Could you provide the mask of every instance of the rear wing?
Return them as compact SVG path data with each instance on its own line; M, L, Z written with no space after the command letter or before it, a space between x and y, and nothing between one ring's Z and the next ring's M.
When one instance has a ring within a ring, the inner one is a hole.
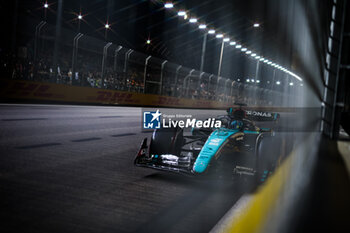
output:
M280 118L280 114L279 113L267 112L252 110L245 110L246 116L249 119L253 121L276 121Z

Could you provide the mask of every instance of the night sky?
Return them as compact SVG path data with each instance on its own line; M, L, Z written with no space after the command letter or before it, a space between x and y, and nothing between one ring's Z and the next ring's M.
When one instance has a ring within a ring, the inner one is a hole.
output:
M198 29L198 25L194 25L178 16L176 10L183 9L187 10L190 15L198 18L199 22L204 23L209 27L221 32L259 54L282 65L290 63L289 43L283 30L283 26L287 23L275 15L270 14L271 8L283 8L279 1L229 0L212 0L202 1L198 0L174 1L175 9L165 9L162 1L123 0L118 1L108 0L63 0L62 27L73 32L80 32L105 42L105 30L104 25L107 21L111 26L107 33L107 41L148 54L191 68L199 69L203 37L203 32ZM25 46L34 35L35 23L44 20L54 27L56 23L57 9L57 1L48 1L49 9L43 9L44 1L30 0L13 1L1 2L2 19L8 32L13 32L16 28L15 46ZM231 79L243 76L254 75L255 61L243 55L231 46L226 46L224 54L222 75ZM217 73L221 42L213 36L209 36L208 39L204 71L211 73ZM81 12L83 19L80 23L76 16ZM261 23L259 28L252 27L255 22ZM12 39L6 43L7 48L11 47ZM147 39L151 39L151 45L146 44Z

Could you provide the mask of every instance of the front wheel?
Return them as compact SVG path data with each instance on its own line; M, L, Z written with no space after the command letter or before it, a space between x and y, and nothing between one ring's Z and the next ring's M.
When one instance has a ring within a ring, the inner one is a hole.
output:
M157 155L166 154L171 154L179 156L180 154L183 142L183 130L178 128L171 128L167 129L158 129L153 132L151 141L150 146L150 152L153 154L159 154Z

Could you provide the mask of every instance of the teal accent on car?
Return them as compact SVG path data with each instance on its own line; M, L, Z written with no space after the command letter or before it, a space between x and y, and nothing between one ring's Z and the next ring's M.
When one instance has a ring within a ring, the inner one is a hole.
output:
M247 134L258 134L261 132L257 131L253 131L246 130L242 131Z
M229 137L238 132L240 131L238 130L232 130L223 128L214 131L211 134L203 147L196 160L193 167L193 171L196 173L203 173L207 168L211 160L222 145Z

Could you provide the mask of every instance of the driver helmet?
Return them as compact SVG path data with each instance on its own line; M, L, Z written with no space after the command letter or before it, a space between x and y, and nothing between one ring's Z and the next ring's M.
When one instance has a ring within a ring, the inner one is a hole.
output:
M233 112L233 117L236 119L241 119L245 118L245 111L241 109L238 109Z
M243 122L239 120L233 120L230 125L230 128L233 129L240 130L243 126Z

